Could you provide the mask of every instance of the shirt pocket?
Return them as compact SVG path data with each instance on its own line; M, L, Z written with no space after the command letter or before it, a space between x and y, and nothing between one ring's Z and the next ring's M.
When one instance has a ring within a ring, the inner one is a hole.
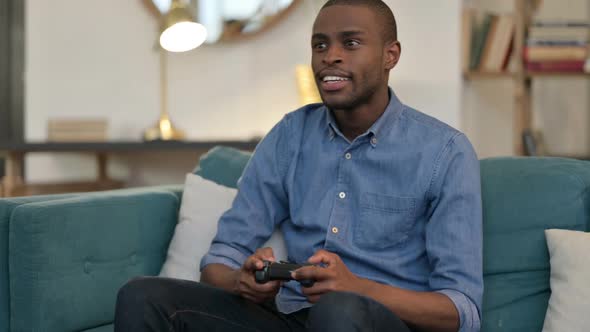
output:
M359 222L355 223L354 236L354 240L358 246L368 248L383 249L401 245L407 240L416 220L415 216L417 199L409 197L388 196L374 193L364 193L361 195L360 208L360 218Z

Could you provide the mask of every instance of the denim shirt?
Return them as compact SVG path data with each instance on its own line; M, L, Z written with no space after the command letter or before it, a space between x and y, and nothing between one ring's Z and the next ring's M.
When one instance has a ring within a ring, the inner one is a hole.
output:
M236 269L279 228L283 232L290 262L304 262L318 250L323 249L339 255L350 271L360 277L407 290L439 292L449 297L459 311L461 331L479 331L483 290L482 263L482 216L479 163L471 144L462 133L435 119L402 104L390 89L390 101L385 111L369 130L351 142L341 133L330 111L321 104L312 104L288 114L271 130L258 146L240 178L237 195L232 206L220 219L217 233L207 254L202 258L200 267L217 262ZM281 312L290 313L312 305L303 296L298 282L292 281L284 284L276 298L277 307Z

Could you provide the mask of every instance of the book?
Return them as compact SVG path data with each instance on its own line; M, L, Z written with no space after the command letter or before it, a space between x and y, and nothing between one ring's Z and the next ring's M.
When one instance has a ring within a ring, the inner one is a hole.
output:
M470 60L472 44L472 39L473 31L475 24L475 10L472 8L464 8L462 14L462 22L461 31L462 41L461 39L462 47L462 71L465 72L469 71L470 65Z
M48 121L47 136L49 141L62 142L75 142L80 141L84 142L95 141L107 141L107 128L108 124L106 119L51 119Z
M94 128L103 129L107 127L107 121L102 119L96 119L94 120L90 119L86 120L82 119L78 120L79 119L49 119L48 122L48 128L77 128L81 129Z
M514 33L513 33L509 43L509 47L503 62L502 65L501 70L503 71L507 70L508 66L509 66L512 53L514 49L514 37L515 39Z
M497 38L499 30L500 17L496 15L493 15L490 24L489 29L485 37L483 50L479 59L477 69L481 71L487 70L484 68L489 62L495 52L494 45L495 41Z
M479 70L491 72L498 72L504 69L507 65L512 49L512 44L514 35L515 23L514 17L511 15L501 15L491 24L495 25L491 29L486 42L485 55L482 57Z
M473 35L472 46L470 61L470 70L478 70L479 66L484 49L485 45L485 42L493 22L496 15L486 13L480 26L476 28Z
M55 142L103 142L107 140L106 133L90 133L86 132L86 133L81 132L71 133L59 133L53 132L48 134L48 141Z
M526 68L528 71L539 72L583 72L586 61L584 60L574 60L572 61L553 61L537 62L535 61L526 63Z
M530 25L533 27L561 27L561 28L565 27L573 28L571 27L584 28L590 28L590 22L584 20L580 21L572 20L536 20Z
M532 39L557 40L588 40L590 37L590 29L583 27L536 27L532 26L534 27L529 28L529 32L528 37Z
M561 40L539 39L535 39L529 38L526 42L526 46L587 46L589 41L584 39L577 40L573 39L569 40Z
M573 60L585 60L588 55L588 48L584 46L561 46L557 47L545 46L526 46L524 49L524 56L526 61L550 61Z

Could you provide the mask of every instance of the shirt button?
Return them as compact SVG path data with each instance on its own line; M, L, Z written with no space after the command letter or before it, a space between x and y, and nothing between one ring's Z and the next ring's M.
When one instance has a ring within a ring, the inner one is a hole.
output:
M337 227L332 227L332 233L337 234L339 230L338 229Z
M349 160L353 157L352 156L351 153L346 153L345 156L346 159Z
M371 139L371 143L375 145L376 143L377 145L377 139L378 138L374 137Z
M346 195L344 192L340 192L339 195L340 198L343 199L347 196Z

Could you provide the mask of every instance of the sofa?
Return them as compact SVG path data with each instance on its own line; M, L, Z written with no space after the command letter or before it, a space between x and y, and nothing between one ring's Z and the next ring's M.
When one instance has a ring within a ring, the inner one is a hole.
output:
M157 275L166 257L168 244L172 238L182 197L182 184L91 193L54 195L0 199L0 331L21 332L27 331L54 332L74 331L111 332L117 291L127 280L140 275ZM507 157L480 160L484 214L484 278L485 284L482 331L541 331L550 295L550 265L544 230L554 228L588 231L590 223L590 163L572 159ZM234 187L250 155L230 148L216 147L202 157L195 172L205 178L226 186Z

